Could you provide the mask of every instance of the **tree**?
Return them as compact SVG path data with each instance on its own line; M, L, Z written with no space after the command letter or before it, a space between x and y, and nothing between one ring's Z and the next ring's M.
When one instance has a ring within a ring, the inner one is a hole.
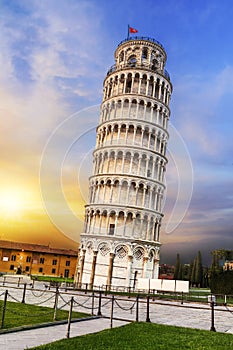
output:
M191 277L190 281L193 286L197 286L201 287L202 285L203 277L203 273L202 258L200 250L194 260L192 268Z
M195 282L200 288L202 285L203 272L202 259L201 252L199 251L197 256L196 259L196 263L195 278Z
M197 261L196 256L195 258L192 265L191 279L190 280L192 286L196 285L195 284L195 278L196 264Z
M180 256L177 252L177 254L175 267L174 274L174 278L175 280L179 279L181 267Z

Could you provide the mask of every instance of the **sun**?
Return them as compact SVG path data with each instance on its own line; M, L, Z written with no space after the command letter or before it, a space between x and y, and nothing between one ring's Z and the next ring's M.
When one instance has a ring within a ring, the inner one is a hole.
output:
M24 199L21 193L10 191L3 191L5 192L0 192L0 216L6 218L15 218L19 217L24 207Z

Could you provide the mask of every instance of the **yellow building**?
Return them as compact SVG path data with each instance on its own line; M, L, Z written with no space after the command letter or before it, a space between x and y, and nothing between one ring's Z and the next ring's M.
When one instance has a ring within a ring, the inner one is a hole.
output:
M223 270L233 270L233 261L230 261L226 260L223 267Z
M40 275L69 277L71 278L74 276L77 262L78 251L68 249L50 248L52 247L37 244L33 244L14 242L0 240L0 273L10 273L14 274L19 273L31 275Z

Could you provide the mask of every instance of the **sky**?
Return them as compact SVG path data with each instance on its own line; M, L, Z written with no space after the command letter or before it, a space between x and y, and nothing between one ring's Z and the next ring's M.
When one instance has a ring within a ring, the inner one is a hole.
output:
M26 0L0 0L0 130L0 239L45 244L76 249L83 224L84 206L88 201L88 179L92 171L92 152L95 146L95 130L99 120L99 108L102 98L103 81L107 71L114 62L114 52L119 43L127 37L128 24L137 29L138 35L157 39L167 51L167 67L173 86L170 124L171 144L168 148L168 164L166 174L167 191L164 203L164 220L161 231L161 263L174 263L178 252L183 263L189 263L200 249L205 264L210 263L210 252L215 249L233 249L233 221L232 217L233 201L233 144L232 139L233 123L232 118L233 102L233 48L232 44L233 30L233 3L229 0L195 0L140 1L136 0L112 1L52 0L48 1ZM175 222L171 230L166 230L169 220ZM181 154L177 150L179 142L182 146Z

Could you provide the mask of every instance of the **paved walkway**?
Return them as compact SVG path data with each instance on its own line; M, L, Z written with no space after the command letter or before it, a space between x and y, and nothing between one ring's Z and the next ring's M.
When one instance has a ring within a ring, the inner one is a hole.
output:
M151 322L161 324L171 325L210 330L211 324L211 310L209 305L198 303L184 303L182 306L180 302L156 300L151 300L149 317ZM0 334L0 350L20 350L52 342L61 339L66 338L67 330L67 324L5 334ZM91 308L96 315L97 313L99 301L98 292L93 303L92 295L73 291L64 292L59 295L59 306L66 305L65 308L69 310L69 305L65 303L70 301L72 295L74 298L74 310L91 314ZM98 319L87 320L76 322L71 324L70 337L78 336L89 333L94 333L110 327L110 320L106 318L100 318ZM114 306L114 318L136 321L136 301L135 297L130 298L126 297L115 297ZM233 307L216 306L214 312L215 328L217 332L233 333ZM51 291L44 290L44 286L42 285L33 290L28 289L26 295L26 303L38 304L53 307L54 305L55 290ZM103 316L110 317L112 300L110 297L106 297L102 294L101 311ZM9 300L22 301L23 290L19 288L11 288L7 287L9 294ZM147 305L145 299L140 299L139 308L139 321L146 321L147 313ZM113 320L113 327L117 327L126 324L126 321ZM6 286L0 286L0 299L3 299Z
M0 350L22 350L27 349L44 344L50 343L58 340L66 338L67 330L67 324L64 325L52 326L51 327L41 328L30 330L4 334L0 334ZM70 330L70 337L78 336L90 333L95 333L103 330L110 327L110 323L109 319L101 318L100 319L96 319L78 322L72 323ZM118 321L114 320L113 323L113 327L121 326L128 322Z

